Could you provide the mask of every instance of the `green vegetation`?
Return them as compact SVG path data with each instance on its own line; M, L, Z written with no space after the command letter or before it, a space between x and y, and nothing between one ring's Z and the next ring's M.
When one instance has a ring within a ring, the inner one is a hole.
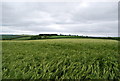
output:
M12 39L15 40L30 40L32 38L30 36L26 37L28 36L24 37L23 37Z
M5 40L10 40L21 37L20 35L2 35L2 39Z
M15 40L7 41L9 40L2 41L2 50L3 54L2 56L3 68L2 66L3 72L3 79L120 79L120 63L119 59L120 55L118 53L118 41L114 40L96 39L46 39L42 40Z
M0 40L17 40L15 39L20 40L18 39L22 40L20 39L24 40L28 40L28 37L30 37L33 35L0 35L1 36ZM29 38L29 39L30 39L31 38Z
M41 36L31 36L31 38L29 39L34 40L41 39Z
M109 39L116 40L120 40L120 37L95 37L85 36L71 35L65 35L51 36L46 36L32 35L0 35L0 40L33 40L46 39L60 39L73 38L85 38L89 39L87 38L92 39L90 38L95 39ZM2 36L2 37L1 38L1 36Z
M64 36L51 36L48 38L54 38L52 39L61 38L82 38L84 36L72 36L66 35ZM85 37L86 37L86 36L85 35Z

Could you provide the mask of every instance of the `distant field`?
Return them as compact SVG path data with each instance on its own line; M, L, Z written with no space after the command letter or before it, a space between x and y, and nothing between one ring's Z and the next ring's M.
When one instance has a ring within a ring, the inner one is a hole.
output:
M33 35L0 35L0 40L26 40L31 39L29 38Z
M12 39L15 40L28 40L32 37L29 36L27 37L23 37Z
M119 59L120 55L118 53L118 41L114 40L96 39L45 39L41 40L8 40L2 41L2 62L3 68L2 66L3 72L3 79L120 79L120 68Z
M2 38L0 38L1 41L2 39L5 40L30 40L32 36L33 35L2 35ZM41 38L44 39L53 39L66 38L81 38L81 36L47 36L47 38ZM35 36L34 34L33 36ZM43 35L42 37L44 37Z
M19 35L2 35L2 39L12 39L20 37L23 37ZM1 40L1 39L0 38L0 40Z
M0 40L35 40L48 39L64 39L69 38L73 38L77 39L75 38L81 39L82 38L89 39L93 38L91 39L109 39L116 40L120 40L120 37L95 37L81 36L74 36L70 35L72 36L68 35L64 35L52 36L46 36L32 35L0 35Z
M79 36L51 36L47 38L54 38L52 39L61 38L82 38Z

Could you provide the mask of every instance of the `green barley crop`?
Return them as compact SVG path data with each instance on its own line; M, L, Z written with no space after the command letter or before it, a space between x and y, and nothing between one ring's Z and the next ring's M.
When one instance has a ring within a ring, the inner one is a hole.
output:
M43 40L27 40L25 41L21 40L2 41L2 61L3 79L120 79L120 66L119 62L118 45L118 41L114 40L93 39L92 39L47 39Z

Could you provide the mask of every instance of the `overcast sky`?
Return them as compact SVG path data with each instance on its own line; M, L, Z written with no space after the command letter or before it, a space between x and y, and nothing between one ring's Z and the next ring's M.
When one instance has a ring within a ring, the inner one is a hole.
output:
M70 34L94 36L118 36L118 3L116 2L3 2L2 5L2 23L0 23L2 26L2 32L0 32L2 34L34 34L45 33Z

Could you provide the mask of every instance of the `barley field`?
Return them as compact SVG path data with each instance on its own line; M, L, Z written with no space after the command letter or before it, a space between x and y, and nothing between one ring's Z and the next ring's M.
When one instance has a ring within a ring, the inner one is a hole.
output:
M120 68L119 59L120 55L118 53L118 42L117 40L97 39L45 39L43 40L8 40L0 41L1 43L2 41L2 78L5 79L120 79Z

